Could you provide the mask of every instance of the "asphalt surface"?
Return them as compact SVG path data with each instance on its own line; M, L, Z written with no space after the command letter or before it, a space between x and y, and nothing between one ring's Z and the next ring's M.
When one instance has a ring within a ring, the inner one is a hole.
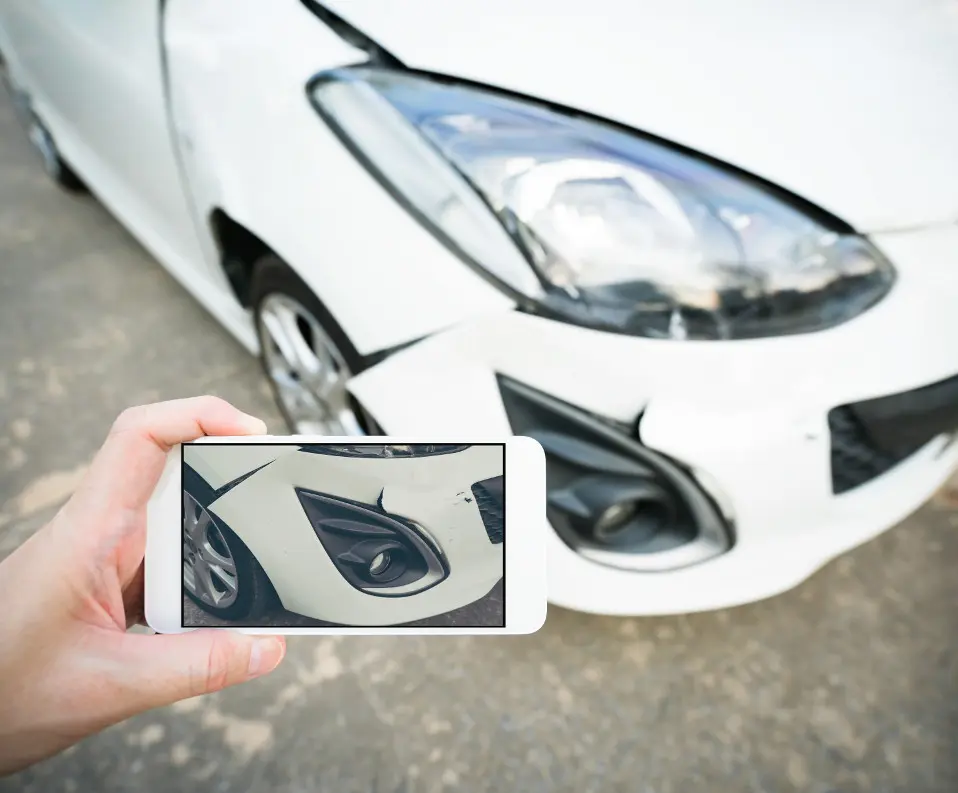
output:
M284 666L267 678L211 697L142 715L0 784L2 791L304 791L620 791L632 793L779 791L953 792L958 789L958 573L958 495L941 497L886 535L831 564L794 592L752 606L679 618L635 619L599 618L552 608L543 631L528 637L368 637L292 639ZM0 552L7 553L51 516L73 488L116 414L129 404L207 392L220 395L282 429L255 364L92 199L61 194L43 176L5 101L0 101Z
M504 623L504 587L501 579L488 594L468 605L448 612L403 624L407 627L501 627ZM311 618L285 610L280 607L266 614L257 621L259 626L281 627L330 627L338 624ZM230 626L229 622L218 618L201 609L184 594L183 603L183 624L192 627L217 627Z

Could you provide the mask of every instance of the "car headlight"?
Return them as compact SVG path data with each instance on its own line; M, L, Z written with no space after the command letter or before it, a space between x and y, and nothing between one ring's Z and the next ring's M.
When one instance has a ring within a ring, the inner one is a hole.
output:
M442 444L360 444L348 445L316 444L300 446L299 451L317 454L346 457L373 458L406 458L432 456L453 453L469 448L468 445Z
M558 112L542 105L485 90L398 71L356 67L322 73L308 87L314 106L354 154L422 222L448 246L532 311L604 330L665 339L736 339L813 331L839 324L866 310L886 294L894 280L894 269L865 238L829 226L747 177L608 124Z

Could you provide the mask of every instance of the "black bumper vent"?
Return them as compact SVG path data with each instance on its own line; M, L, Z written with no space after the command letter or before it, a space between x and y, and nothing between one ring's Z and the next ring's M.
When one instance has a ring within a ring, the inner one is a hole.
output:
M584 554L602 553L602 563L629 569L662 570L661 565L689 566L726 551L731 545L731 530L710 498L683 468L662 454L642 445L630 430L594 416L503 375L497 375L504 407L514 433L536 439L542 446L546 454L547 515L552 528L570 548ZM683 548L692 550L682 556L668 553Z
M872 442L867 431L850 406L843 406L830 411L828 418L831 436L831 468L833 493L839 494L853 489L879 476L892 468L904 458L881 451Z
M494 544L502 544L504 536L504 476L499 476L475 483L471 489L476 501L489 540Z
M958 376L911 391L841 406L829 411L828 418L831 440L831 468L833 493L839 494L855 488L883 474L912 455L937 436L955 431L958 427Z

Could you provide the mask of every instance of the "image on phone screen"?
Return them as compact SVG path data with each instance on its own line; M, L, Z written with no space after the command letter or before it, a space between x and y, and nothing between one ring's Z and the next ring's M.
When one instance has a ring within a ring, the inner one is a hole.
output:
M505 628L505 444L273 443L206 443L182 445L182 627L266 627L387 626Z

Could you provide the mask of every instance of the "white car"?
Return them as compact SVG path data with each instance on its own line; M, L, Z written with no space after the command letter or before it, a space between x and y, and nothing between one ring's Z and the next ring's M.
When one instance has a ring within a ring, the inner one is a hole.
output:
M547 550L550 600L565 607L614 614L686 612L749 602L793 587L830 559L895 524L934 493L958 461L958 101L958 16L954 2L886 0L848 2L715 0L524 0L125 0L7 0L0 8L0 45L21 110L51 175L69 186L84 182L263 365L290 425L299 432L534 436L547 449L551 533Z
M189 598L204 611L235 624L254 626L284 618L274 614L277 599L287 611L339 624L359 626L391 625L435 616L472 604L488 594L504 576L504 446L433 444L281 445L192 444L183 447L183 588ZM505 614L482 614L501 628Z

